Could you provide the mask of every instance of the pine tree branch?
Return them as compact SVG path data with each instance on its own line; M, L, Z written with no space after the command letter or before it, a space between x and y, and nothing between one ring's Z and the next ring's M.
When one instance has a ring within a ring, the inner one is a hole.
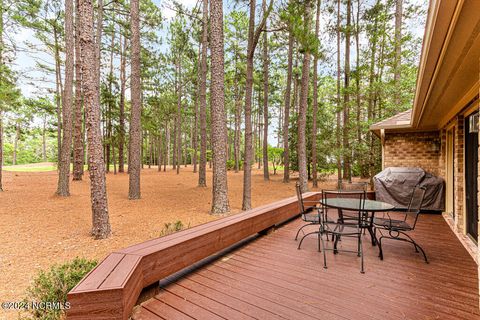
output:
M259 38L266 24L266 21L269 15L273 8L273 0L270 0L270 2L266 12L264 13L263 14L262 19L256 30L255 29L253 40L251 53L250 51L248 59L252 57L255 51L256 45L258 44Z

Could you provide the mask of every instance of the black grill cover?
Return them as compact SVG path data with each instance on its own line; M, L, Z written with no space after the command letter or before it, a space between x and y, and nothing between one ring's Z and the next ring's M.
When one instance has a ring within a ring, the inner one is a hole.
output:
M422 206L422 210L445 211L445 188L443 179L426 172L420 168L396 167L391 167L385 169L374 177L375 194L377 200L389 203L395 205L396 209L407 209L413 190L416 185L425 186L426 190L424 201Z

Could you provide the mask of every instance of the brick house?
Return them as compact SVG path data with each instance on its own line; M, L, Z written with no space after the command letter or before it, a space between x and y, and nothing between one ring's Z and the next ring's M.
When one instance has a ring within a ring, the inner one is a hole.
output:
M369 128L382 140L382 167L420 167L427 171L444 178L446 183L446 208L444 217L478 264L480 253L477 245L479 232L478 213L479 199L478 190L478 134L480 42L480 0L431 0L428 15L417 82L415 97L412 109L375 124Z

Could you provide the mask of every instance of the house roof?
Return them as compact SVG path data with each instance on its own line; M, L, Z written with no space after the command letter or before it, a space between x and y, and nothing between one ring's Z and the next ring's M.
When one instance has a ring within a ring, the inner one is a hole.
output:
M415 97L411 112L410 124L399 123L395 117L382 121L371 126L370 129L377 133L382 129L386 131L427 131L440 129L454 116L470 103L478 94L480 85L479 76L480 41L480 1L468 0L431 0L430 2L418 73ZM396 115L401 117L403 113Z
M410 108L409 110L399 113L389 118L383 120L370 126L370 130L377 132L382 129L391 129L410 128L411 126L411 117L412 111Z

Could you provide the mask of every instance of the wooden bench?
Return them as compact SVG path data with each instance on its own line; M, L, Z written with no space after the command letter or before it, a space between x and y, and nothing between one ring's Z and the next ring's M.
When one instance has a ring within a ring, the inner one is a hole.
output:
M110 254L95 268L82 279L80 283L69 292L68 297L71 307L67 312L68 319L128 319L141 292L144 288L156 282L238 242L248 237L261 232L292 218L300 214L296 197L292 197L221 219L169 235L134 245ZM317 193L310 192L304 194L304 200L319 200L321 196Z

